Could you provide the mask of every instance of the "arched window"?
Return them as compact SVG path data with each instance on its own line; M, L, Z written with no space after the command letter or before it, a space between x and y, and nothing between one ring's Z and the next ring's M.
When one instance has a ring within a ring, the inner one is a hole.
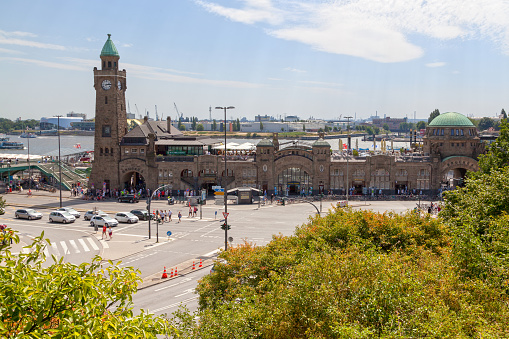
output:
M103 61L103 69L106 68L106 63L107 62Z
M108 61L108 68L111 68L111 61Z
M186 169L181 172L181 177L193 177L193 173L192 170L188 169Z
M113 150L114 149L110 148L110 153L113 154Z
M100 148L100 155L104 154L103 153L103 148Z
M109 149L107 148L105 148L105 153L108 154L109 153Z
M105 104L108 104L108 98L109 97L105 96Z

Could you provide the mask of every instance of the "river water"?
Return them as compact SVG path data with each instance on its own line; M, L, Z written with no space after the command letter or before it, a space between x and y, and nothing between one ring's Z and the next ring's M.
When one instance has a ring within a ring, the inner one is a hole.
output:
M24 143L25 149L21 150L11 149L0 149L0 155L10 156L17 155L28 155L28 143L30 143L30 156L57 155L58 149L58 136L39 136L30 140L13 135L7 135L11 141L19 141ZM94 144L94 136L89 136L61 135L60 140L61 152L62 156L73 153L93 150ZM373 141L363 141L361 137L356 137L352 139L352 148L360 148L373 150ZM341 139L329 139L325 140L331 145L332 150L339 150L339 140L346 144L347 138ZM248 142L256 145L261 139L227 139L228 143L234 142L240 144ZM394 142L394 148L397 149L409 146L408 142ZM311 145L314 141L312 140L300 140L298 144ZM282 144L293 141L293 139L281 139L278 141ZM380 146L379 140L376 144L378 150ZM82 148L75 148L79 144ZM390 148L390 141L388 145Z

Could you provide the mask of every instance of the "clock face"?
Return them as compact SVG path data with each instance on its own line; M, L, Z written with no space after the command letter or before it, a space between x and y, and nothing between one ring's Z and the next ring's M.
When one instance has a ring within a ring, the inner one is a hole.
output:
M122 85L120 79L117 83L118 90L121 90L122 89Z
M109 90L111 87L111 81L109 80L104 80L102 83L102 88L105 90Z

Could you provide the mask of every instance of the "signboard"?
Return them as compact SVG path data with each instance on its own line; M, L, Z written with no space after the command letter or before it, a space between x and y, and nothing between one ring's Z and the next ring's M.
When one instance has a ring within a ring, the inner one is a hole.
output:
M167 234L168 237L172 235L172 232L170 231L168 231Z
M223 212L222 213L224 218L226 219L228 217L229 213Z
M217 191L215 190L220 189L223 187L219 186L215 185L217 186L211 186L212 190Z
M168 150L167 155L186 155L186 152L184 151L169 151Z

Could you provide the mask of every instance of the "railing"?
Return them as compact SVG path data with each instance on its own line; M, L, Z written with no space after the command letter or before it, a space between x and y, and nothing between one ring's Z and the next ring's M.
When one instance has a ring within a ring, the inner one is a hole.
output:
M243 155L228 155L227 157L227 161L251 161L251 162L255 161L256 157L257 156ZM221 160L224 161L224 156L221 156Z
M194 156L156 156L156 162L194 162Z
M313 161L313 159L311 155L297 154L283 154L283 155L276 156L274 160L276 161L280 159L285 157L292 156L302 157L311 161Z

